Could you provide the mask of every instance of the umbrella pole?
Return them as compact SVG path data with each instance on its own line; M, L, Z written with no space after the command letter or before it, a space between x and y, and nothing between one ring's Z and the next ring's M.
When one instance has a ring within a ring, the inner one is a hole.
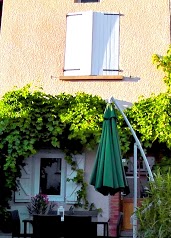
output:
M134 202L133 217L132 215L133 219L133 238L137 238L137 221L136 212L135 214L137 207L137 145L138 144L134 143L134 162L133 166L134 170Z

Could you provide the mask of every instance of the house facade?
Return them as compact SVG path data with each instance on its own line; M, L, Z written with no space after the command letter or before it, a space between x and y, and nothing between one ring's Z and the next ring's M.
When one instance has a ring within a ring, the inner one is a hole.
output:
M165 86L162 80L163 74L152 65L151 58L154 53L164 55L170 43L170 0L143 1L137 0L122 1L116 0L94 0L90 1L80 0L24 0L1 0L2 11L0 39L0 96L16 87L22 87L29 83L43 87L45 92L55 95L63 92L73 94L80 91L94 95L98 95L107 100L113 96L118 102L122 108L129 106L141 95L148 97L153 93L157 94L165 90ZM63 205L66 210L75 202L74 192L74 184L66 184L66 177L72 174L64 159L64 155L61 151L51 150L40 151L29 160L22 172L22 178L18 182L21 189L15 193L11 204L12 208L18 208L22 218L28 216L26 205L32 195L37 194L40 190L40 185L43 178L40 173L43 159L52 159L56 170L56 177L48 181L50 187L54 187L53 181L56 179L60 181L60 194L50 195L51 200ZM116 236L116 226L120 208L120 194L107 197L96 192L93 187L88 185L88 196L89 202L95 203L97 208L103 208L103 219L110 219L109 226L109 235ZM85 151L85 153L76 159L85 171L85 178L88 182L95 157L96 151L91 152Z

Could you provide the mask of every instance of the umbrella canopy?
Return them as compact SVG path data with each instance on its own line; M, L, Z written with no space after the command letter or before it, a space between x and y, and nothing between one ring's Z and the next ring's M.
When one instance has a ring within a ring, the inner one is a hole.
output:
M106 196L110 194L111 196L120 191L123 191L126 195L130 193L125 173L122 163L122 160L118 133L117 126L116 122L117 118L115 110L113 104L108 103L105 110L104 114L104 118L102 132L97 152L95 162L91 176L90 180L90 184L94 186L97 191Z

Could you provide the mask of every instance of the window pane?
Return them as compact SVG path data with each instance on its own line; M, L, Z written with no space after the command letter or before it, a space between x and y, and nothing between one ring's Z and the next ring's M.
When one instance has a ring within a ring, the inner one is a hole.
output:
M61 195L61 165L62 159L60 158L41 158L40 167L40 190L39 192L44 194L51 195Z

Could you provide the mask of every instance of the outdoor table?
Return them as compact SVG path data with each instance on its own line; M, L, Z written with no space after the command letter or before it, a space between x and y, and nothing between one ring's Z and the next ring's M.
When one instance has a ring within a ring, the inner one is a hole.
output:
M99 221L94 221L93 218L91 222L94 224L98 226L99 225L103 225L103 234L104 238L106 235L108 238L108 221L106 221L102 218L101 217ZM28 217L30 218L23 219L22 221L24 224L24 238L27 238L27 225L29 224L33 225L33 217ZM65 218L64 221L61 221L64 226L65 224ZM74 216L73 214L72 216Z

